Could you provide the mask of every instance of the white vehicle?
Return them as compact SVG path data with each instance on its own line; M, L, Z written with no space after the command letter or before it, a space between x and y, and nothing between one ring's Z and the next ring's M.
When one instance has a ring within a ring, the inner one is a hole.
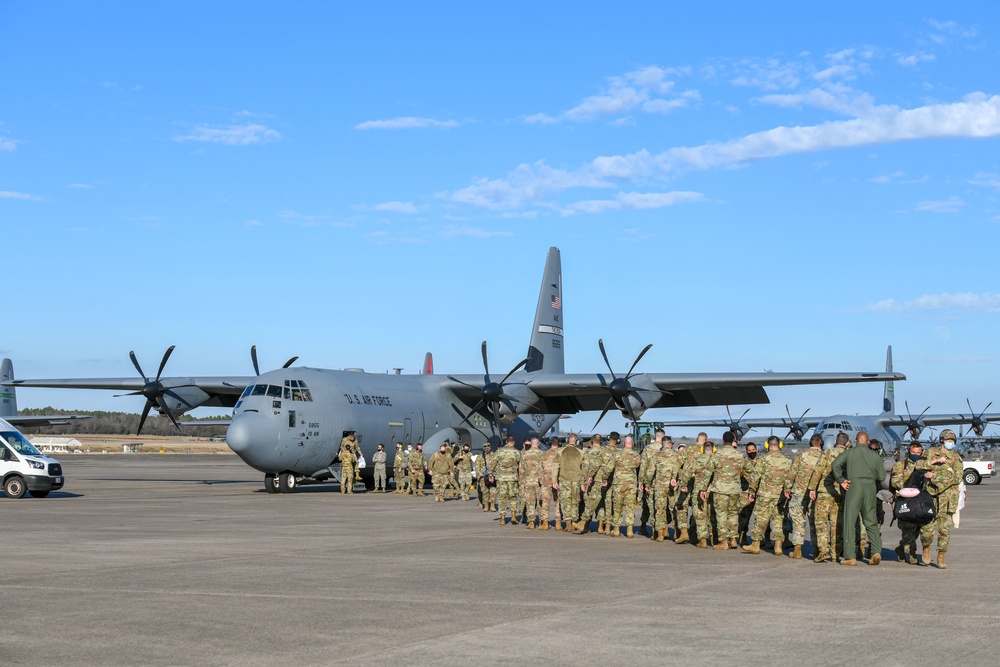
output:
M991 460L990 461L978 460L963 460L963 480L967 486L978 485L984 477L992 477L997 475L995 462Z
M23 497L26 492L37 498L44 498L52 491L62 488L64 481L61 465L57 460L42 454L18 431L7 421L0 419L0 481L6 497L15 499Z

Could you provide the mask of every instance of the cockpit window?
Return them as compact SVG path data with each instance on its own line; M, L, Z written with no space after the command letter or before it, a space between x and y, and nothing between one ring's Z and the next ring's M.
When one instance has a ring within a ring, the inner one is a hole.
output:
M301 390L301 400L308 402L312 401L311 393L308 388L305 387L303 382L303 386Z
M284 390L283 394L285 399L289 399L295 401L312 402L312 398L311 393L308 389L305 382L301 380L291 379L284 380Z
M254 386L251 395L254 396L261 396L266 394L267 385L263 384L259 384Z
M250 385L245 388L245 389L242 395L241 394L241 399L246 397L250 395L254 385Z
M272 385L268 385L267 390L267 396L277 398L281 398L282 393L282 389L280 386Z

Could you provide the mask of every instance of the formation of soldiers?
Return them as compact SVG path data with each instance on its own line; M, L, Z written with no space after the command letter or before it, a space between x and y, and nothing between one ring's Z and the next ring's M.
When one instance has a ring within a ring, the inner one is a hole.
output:
M760 456L756 444L748 443L742 452L732 432L725 433L719 448L702 432L693 446L675 445L659 429L640 455L631 435L595 435L584 449L571 434L564 444L555 436L544 450L538 437L523 441L520 451L511 435L497 452L485 444L482 456L473 457L468 444L457 448L446 441L428 460L421 446L397 444L393 463L396 492L424 496L425 474L429 474L436 502L443 502L451 487L465 500L469 500L475 471L475 489L483 512L497 511L500 525L525 525L529 529L591 533L615 536L634 537L637 532L656 541L757 554L764 550L802 560L808 529L815 561L856 565L860 557L877 566L881 562L880 505L894 498L878 495L879 485L886 475L880 455L882 444L859 431L854 444L845 433L839 433L835 448L824 451L818 434L793 460L784 455L779 438L769 437ZM922 526L901 521L902 540L895 550L900 562L927 565L931 562L931 545L937 536L937 567L944 569L963 468L952 431L944 430L940 446L927 448L915 442L890 472L890 488L894 494L905 487L923 486L933 498L936 519ZM918 561L916 546L918 536L923 549Z

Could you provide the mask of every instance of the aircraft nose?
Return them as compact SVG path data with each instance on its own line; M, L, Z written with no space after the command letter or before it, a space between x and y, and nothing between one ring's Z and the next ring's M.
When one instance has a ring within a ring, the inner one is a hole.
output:
M226 440L229 447L249 465L256 468L266 466L268 460L274 452L278 435L277 430L266 417L254 412L244 412L235 416L226 431Z

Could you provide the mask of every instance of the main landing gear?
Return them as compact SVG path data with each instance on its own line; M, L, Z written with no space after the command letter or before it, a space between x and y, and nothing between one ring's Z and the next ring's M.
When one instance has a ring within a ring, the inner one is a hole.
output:
M294 473L286 472L277 474L265 474L264 481L265 490L270 494L279 493L292 493L298 484Z

